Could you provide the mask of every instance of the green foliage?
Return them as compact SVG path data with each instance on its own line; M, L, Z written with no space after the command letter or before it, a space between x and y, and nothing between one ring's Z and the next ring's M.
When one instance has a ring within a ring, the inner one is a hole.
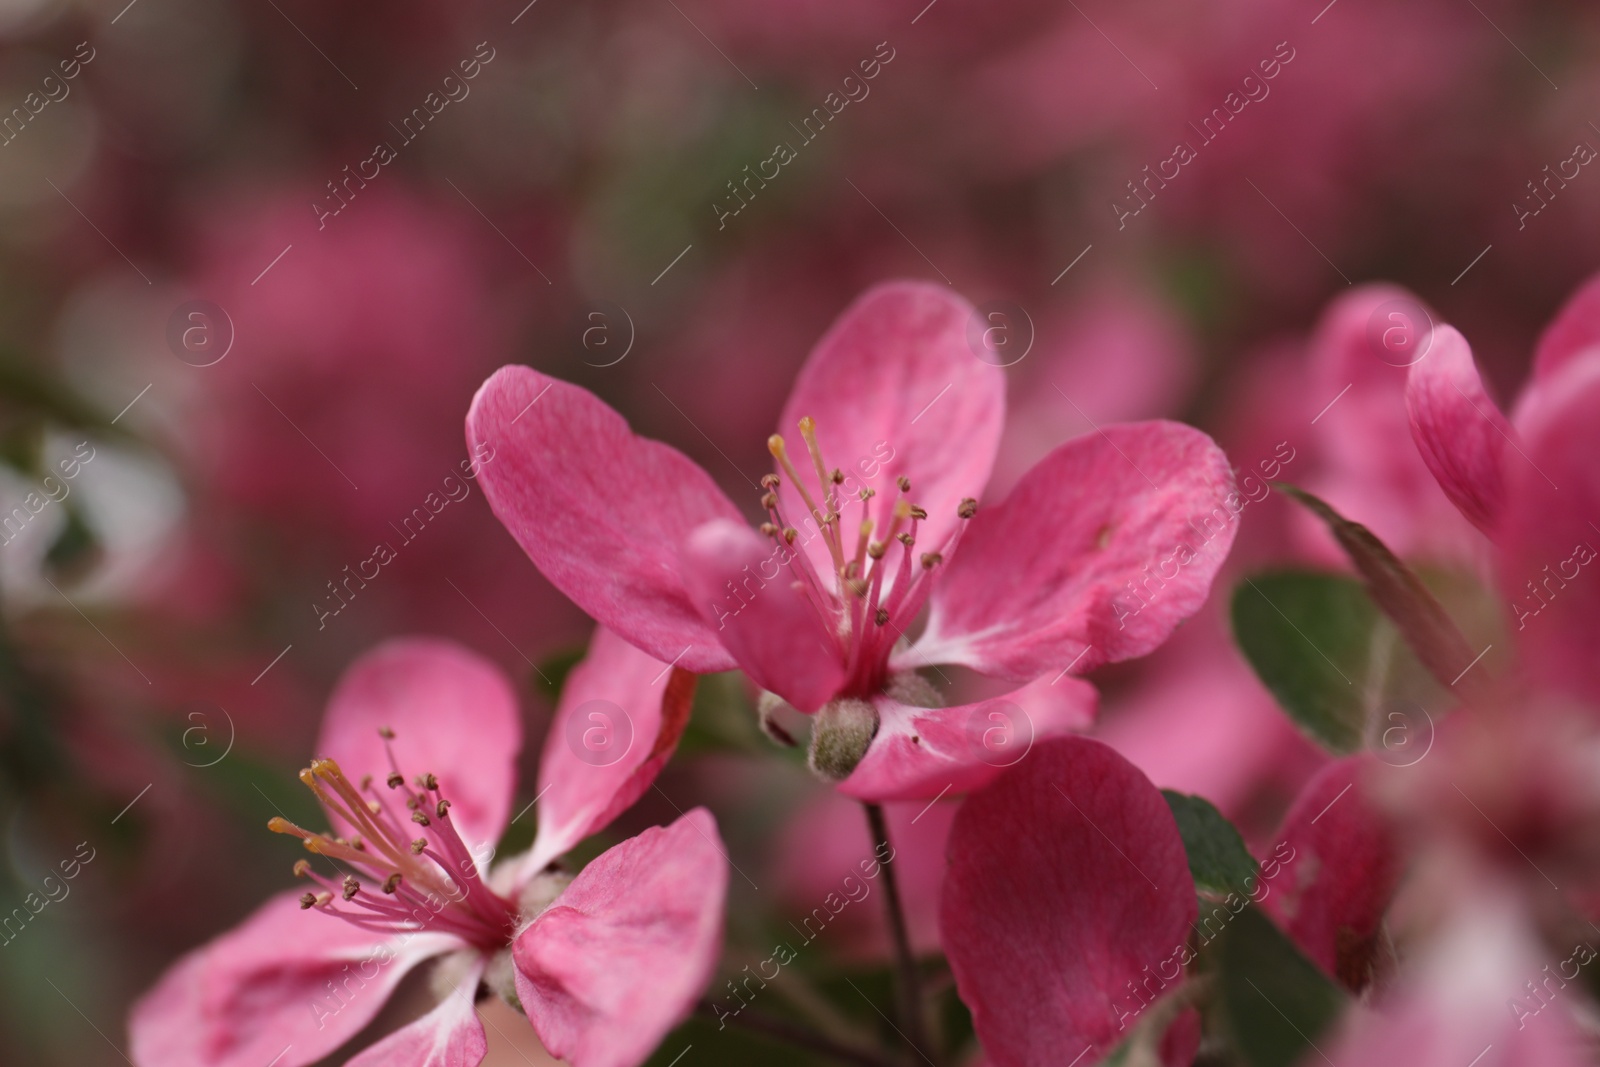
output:
M1308 961L1265 915L1252 907L1243 911L1228 928L1222 939L1219 990L1223 1015L1239 1055L1248 1067L1287 1067L1320 1059L1313 1049L1342 1012L1347 998L1315 965Z
M1257 876L1258 866L1236 828L1210 803L1200 797L1163 789L1163 795L1172 811L1186 850L1190 871L1198 891L1222 899L1231 892L1246 895L1251 891L1247 881Z
M1236 589L1230 610L1235 638L1253 669L1280 704L1306 733L1335 753L1346 754L1360 748L1365 734L1369 705L1368 679L1374 666L1375 632L1380 615L1359 581L1337 575L1295 571L1277 571L1248 578Z
M1319 498L1290 485L1276 483L1274 487L1298 501L1326 524L1364 580L1370 596L1398 628L1407 645L1443 685L1454 685L1474 659L1473 651L1448 614L1423 581L1365 526L1347 519Z

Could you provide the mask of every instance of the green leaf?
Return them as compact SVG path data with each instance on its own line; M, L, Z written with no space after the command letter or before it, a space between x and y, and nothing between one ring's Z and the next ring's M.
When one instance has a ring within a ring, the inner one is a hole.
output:
M1163 789L1163 794L1175 819L1186 850L1189 867L1197 889L1220 899L1232 892L1247 895L1259 868L1236 828L1209 802L1200 797Z
M1347 519L1317 497L1286 483L1274 483L1274 487L1302 504L1326 524L1363 578L1373 599L1397 627L1414 654L1443 685L1452 686L1464 677L1467 669L1475 660L1473 650L1447 613L1420 578L1365 526ZM1476 688L1478 678L1469 680L1469 688Z
M1305 1062L1314 1044L1332 1025L1345 1007L1346 996L1313 964L1305 958L1266 916L1253 907L1243 910L1225 932L1220 951L1220 998L1227 1024L1238 1052L1249 1067L1286 1067Z
M1341 755L1360 748L1365 734L1368 711L1367 679L1374 647L1374 630L1379 620L1378 611L1359 582L1338 575L1279 570L1249 578L1235 590L1231 607L1232 624L1236 640L1252 668L1295 722L1317 742Z

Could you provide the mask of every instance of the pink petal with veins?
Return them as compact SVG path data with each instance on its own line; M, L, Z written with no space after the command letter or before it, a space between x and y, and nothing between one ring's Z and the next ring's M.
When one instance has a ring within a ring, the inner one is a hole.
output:
M739 519L738 511L701 467L670 446L634 435L622 416L587 391L521 366L506 366L490 377L477 392L467 417L467 438L479 465L479 481L495 513L548 580L595 619L656 658L668 663L683 653L679 665L699 673L729 669L733 663L690 602L678 569L678 546L692 529L713 518Z
M1174 980L1197 912L1194 887L1177 827L1163 797L1137 769L1102 743L1076 738L1047 742L987 788L970 796L957 816L949 844L949 867L941 907L942 940L961 996L990 1061L998 1067L1064 1063L1092 1048L1086 1062L1097 1062L1128 1035L1118 1022L1129 1024L1142 1006L1128 991L1129 983L1171 969Z
M509 818L522 735L520 713L510 684L496 665L461 646L435 638L402 638L388 641L359 658L345 671L329 702L315 751L318 756L336 759L348 779L358 785L363 776L372 775L380 787L392 769L379 729L392 728L396 765L408 780L433 772L451 803L450 817L473 853L496 843ZM330 812L332 826L346 825Z
M487 1053L486 1033L475 1009L475 994L486 964L481 956L474 956L452 991L425 1015L394 1031L350 1060L346 1067L477 1067Z
M1267 883L1271 888L1260 902L1311 960L1352 990L1359 991L1368 983L1384 915L1403 871L1397 836L1387 817L1367 800L1369 776L1384 772L1384 766L1368 756L1353 756L1328 764L1306 786L1289 811L1275 840L1288 858L1275 852L1264 859L1264 865L1283 860Z
M1600 348L1572 358L1532 386L1516 414L1523 448L1507 454L1507 504L1501 530L1500 587L1510 600L1512 638L1517 642L1530 688L1563 693L1600 707L1600 659L1594 652L1594 620L1600 616L1600 569L1594 561L1600 546L1600 468L1595 461L1600 449Z
M957 508L963 497L980 497L998 450L1005 412L1004 371L977 358L967 336L976 311L943 285L904 281L879 285L855 300L817 344L802 368L777 427L814 501L822 507L813 466L796 426L803 416L814 418L819 448L827 466L847 477L840 489L848 504L863 487L877 491L873 514L887 516L899 476L911 479L910 499L928 512L917 537L923 551L936 551L958 526ZM807 508L791 479L785 476L779 491L787 522L807 533ZM832 575L835 566L820 536L804 540L818 573ZM861 517L858 507L841 508L850 543Z
M1093 723L1098 697L1093 685L1067 674L1054 680L1043 678L1004 696L956 707L922 708L903 704L882 695L874 701L881 722L865 757L850 776L838 785L839 791L867 802L934 798L943 793L955 795L981 788L1024 759L1035 744L1084 731Z
M756 684L779 695L802 712L813 712L837 692L846 675L837 640L807 596L792 587L797 569L784 564L798 551L761 535L744 523L718 520L695 530L685 543L681 568L690 596L708 624L717 626L717 637Z
M569 673L541 755L537 816L538 834L520 873L523 881L619 816L647 790L674 751L688 720L695 687L695 675L653 659L602 626L595 631L587 657Z
M513 946L518 997L548 1051L575 1067L636 1067L644 1062L669 1031L686 1018L712 978L720 949L728 867L713 817L699 807L665 828L653 828L608 850L585 867L555 902L518 936Z
M141 1067L259 1067L275 1060L278 1067L302 1067L326 1057L363 1029L377 1014L402 978L420 962L463 945L454 936L432 933L396 936L366 932L333 916L302 910L294 891L272 898L239 926L183 956L130 1010L131 1057Z
M1447 496L1473 525L1491 537L1504 505L1503 454L1513 431L1484 387L1466 340L1451 326L1436 327L1432 344L1428 354L1409 369L1404 400L1414 442L1423 459Z
M1228 459L1208 436L1186 425L1156 421L1107 427L1060 446L1037 464L1001 504L980 508L933 592L928 627L913 649L892 661L897 668L924 662L962 664L996 677L1023 682L1070 667L1076 672L1149 653L1202 604L1238 530L1236 501Z

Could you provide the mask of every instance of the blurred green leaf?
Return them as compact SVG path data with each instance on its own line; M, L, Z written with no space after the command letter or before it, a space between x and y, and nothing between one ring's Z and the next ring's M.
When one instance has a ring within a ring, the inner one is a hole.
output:
M6 409L7 422L19 415L65 426L94 430L99 434L133 440L135 436L112 423L109 417L67 385L56 380L13 353L0 350L0 400Z
M1220 996L1229 1030L1239 1053L1248 1067L1288 1067L1306 1061L1305 1056L1341 1013L1347 998L1313 963L1309 962L1266 916L1252 906L1242 911L1226 931L1220 951Z
M1442 684L1453 685L1460 680L1475 657L1471 647L1437 599L1417 575L1364 526L1347 519L1319 498L1286 483L1274 483L1274 487L1302 504L1327 525L1365 581L1372 598L1397 627L1409 647Z
M197 748L189 734L191 726L175 726L163 732L163 740L176 759L188 766L203 769L205 785L216 791L224 805L246 823L257 823L263 826L275 814L307 828L318 829L326 825L326 819L312 793L299 782L294 770L264 761L236 747L217 760L227 743L220 734L222 723L208 723L207 728L217 731L217 737L207 740L205 748Z
M1337 754L1348 754L1362 745L1368 715L1367 681L1374 647L1374 630L1380 615L1359 581L1337 575L1295 571L1279 571L1248 577L1235 591L1230 609L1235 637L1249 664L1293 720L1314 739Z
M1172 811L1185 846L1189 867L1197 889L1218 898L1226 897L1230 892L1248 894L1250 890L1246 883L1257 875L1258 866L1238 831L1211 803L1200 797L1163 789L1163 795Z

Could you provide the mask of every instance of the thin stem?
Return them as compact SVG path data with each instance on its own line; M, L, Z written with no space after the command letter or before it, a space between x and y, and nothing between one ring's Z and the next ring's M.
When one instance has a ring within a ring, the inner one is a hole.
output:
M845 1045L805 1026L772 1016L753 1012L743 1008L736 1012L727 1012L719 1016L713 1003L708 1000L697 1004L697 1014L719 1021L724 1027L731 1022L757 1033L822 1054L842 1063L865 1067L896 1067L895 1062L872 1051Z
M927 1058L927 1031L924 1023L919 971L911 946L896 874L893 865L893 852L882 807L878 804L864 803L875 852L881 866L885 895L886 911L896 952L897 970L896 989L900 1005L900 1014L906 1040L922 1057Z

